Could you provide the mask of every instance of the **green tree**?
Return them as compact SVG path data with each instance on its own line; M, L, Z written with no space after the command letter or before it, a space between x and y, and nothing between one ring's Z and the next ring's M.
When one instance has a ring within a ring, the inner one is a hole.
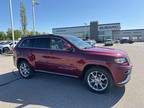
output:
M30 36L34 35L34 32L33 31L29 31L28 30L27 35Z
M34 33L37 35L41 35L41 33L37 31Z
M23 1L21 1L20 10L21 23L22 29L22 34L25 35L26 35L27 31L27 20L26 11L26 7Z
M0 31L0 40L6 40L6 36L5 32Z
M34 32L32 31L28 31L27 34L29 36L33 36L34 34ZM43 33L41 33L37 31L36 30L35 35L41 35Z
M12 40L12 32L10 28L8 28L7 34L7 38L8 40Z
M15 36L15 38L17 41L20 37L21 39L22 33L20 30L15 30L14 32Z
M15 40L19 40L17 39L21 38L22 33L21 32L20 30L14 30L14 31ZM8 29L7 34L7 38L8 40L12 40L12 34L11 29Z

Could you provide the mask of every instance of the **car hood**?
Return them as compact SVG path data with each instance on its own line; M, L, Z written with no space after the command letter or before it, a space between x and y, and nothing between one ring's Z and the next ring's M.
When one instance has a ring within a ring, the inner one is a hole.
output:
M6 47L10 47L10 45L8 44L3 44L1 45L0 46L1 48Z
M113 48L109 48L99 47L93 47L95 48L84 49L84 51L87 51L85 52L95 54L102 55L113 56L118 57L122 57L127 56L127 53L121 50Z

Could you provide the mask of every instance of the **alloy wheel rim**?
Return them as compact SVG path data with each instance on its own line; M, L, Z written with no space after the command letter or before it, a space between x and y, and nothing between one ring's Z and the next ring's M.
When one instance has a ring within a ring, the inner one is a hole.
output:
M93 90L98 91L102 91L106 89L108 85L108 79L105 74L101 73L103 72L96 71L94 71L90 73L87 78L88 84Z
M30 73L30 71L29 67L26 63L22 63L20 66L20 72L23 77L28 77Z

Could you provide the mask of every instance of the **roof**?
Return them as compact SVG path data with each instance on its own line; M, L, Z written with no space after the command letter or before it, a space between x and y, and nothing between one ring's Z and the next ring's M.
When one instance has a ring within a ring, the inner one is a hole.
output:
M45 37L56 36L58 35L50 34L45 34L43 35L29 35L25 37L22 38L24 39L28 38L32 38Z
M51 37L66 37L71 35L61 35L49 34L45 34L43 35L36 35L24 37L22 39L34 38L38 38Z

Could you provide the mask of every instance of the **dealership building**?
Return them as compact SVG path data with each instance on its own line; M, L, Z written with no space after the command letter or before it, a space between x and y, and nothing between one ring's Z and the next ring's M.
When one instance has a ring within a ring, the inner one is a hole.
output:
M107 39L119 40L122 39L132 39L136 41L144 41L144 29L133 29L125 30L121 30L121 26L120 23L116 23L102 24L98 24L97 20L96 22L90 22L90 25L82 26L69 27L53 28L52 30L53 34L62 35L71 35L76 36L81 38L90 37L90 39L93 39L99 41L103 41Z
M142 42L144 42L144 29L131 29L127 30L121 30L120 34L121 38L126 39L131 39L135 41Z

